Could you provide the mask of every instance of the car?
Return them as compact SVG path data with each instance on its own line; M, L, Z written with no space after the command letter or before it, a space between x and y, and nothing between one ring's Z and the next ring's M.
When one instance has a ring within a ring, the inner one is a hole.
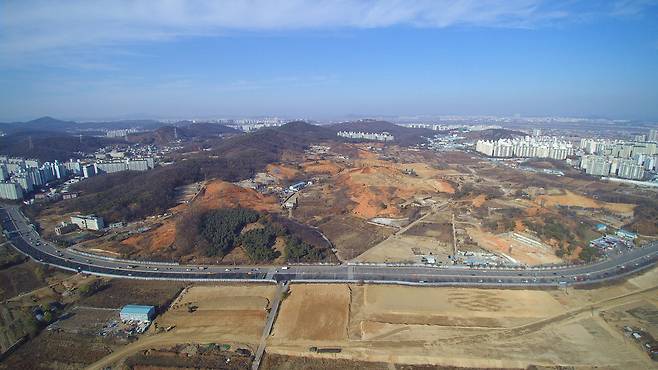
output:
M502 283L503 281L500 279L498 279L498 283Z
M284 266L280 269L284 270L288 270L290 268L288 266Z
M223 271L228 272L231 270L229 268L224 268L226 269Z

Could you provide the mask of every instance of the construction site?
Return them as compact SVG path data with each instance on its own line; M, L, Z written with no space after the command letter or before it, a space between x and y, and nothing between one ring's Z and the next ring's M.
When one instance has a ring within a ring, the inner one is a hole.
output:
M395 366L452 368L495 368L512 369L573 367L577 368L646 369L655 366L643 345L653 345L658 334L658 300L656 295L658 270L654 269L612 286L588 289L518 290L461 288L439 288L379 285L341 284L293 284L281 291L272 285L192 285L182 290L139 340L115 349L90 367L95 368L130 363L153 366L168 356L174 361L204 361L215 356L256 356L262 369L276 369L288 363L345 368L359 367L385 369ZM263 349L262 358L258 355L259 347Z

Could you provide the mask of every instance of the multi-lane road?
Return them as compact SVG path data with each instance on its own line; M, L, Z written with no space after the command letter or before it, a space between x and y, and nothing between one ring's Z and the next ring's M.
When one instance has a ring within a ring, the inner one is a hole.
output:
M0 222L13 246L21 252L40 262L68 270L97 275L144 279L185 280L228 280L260 282L265 281L320 282L360 282L435 285L540 287L565 285L582 285L610 281L648 268L658 263L658 242L636 248L594 264L549 268L472 268L456 266L445 267L384 265L353 265L349 264L333 265L250 266L184 265L167 263L121 260L83 253L74 250L60 248L42 239L17 206L1 206L0 211Z

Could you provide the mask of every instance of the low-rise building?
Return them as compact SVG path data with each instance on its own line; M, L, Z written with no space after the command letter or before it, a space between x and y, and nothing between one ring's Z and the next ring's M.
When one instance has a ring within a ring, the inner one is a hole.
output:
M151 321L155 316L155 306L139 305L125 305L120 312L120 319L123 321Z
M623 229L619 229L616 233L617 236L627 239L635 239L637 238L637 234Z
M76 224L80 229L95 230L100 230L105 227L103 219L99 217L92 215L77 215L75 216L71 216L71 223Z
M289 190L295 192L296 192L302 189L307 186L306 182L299 182L289 186Z
M55 227L55 234L59 236L73 231L77 229L78 227L76 224L63 222L61 224Z
M62 194L62 199L64 200L73 199L78 197L78 192L65 192L63 193Z

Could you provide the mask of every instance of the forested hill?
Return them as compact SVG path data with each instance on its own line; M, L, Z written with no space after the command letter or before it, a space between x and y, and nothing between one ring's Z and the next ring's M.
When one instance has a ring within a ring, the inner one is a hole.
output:
M82 157L82 153L92 153L96 150L102 147L120 142L119 140L100 137L72 135L64 133L59 133L39 131L32 131L28 132L19 132L0 137L0 154L26 158L36 158L42 161L51 161L56 160L65 161L71 158L78 158Z
M226 134L237 134L241 131L223 125L211 123L192 123L180 127L168 126L161 127L155 130L131 134L126 137L126 141L133 143L154 144L163 145L177 139L185 140L196 139L202 139L216 137Z
M115 121L93 122L78 122L61 120L46 116L34 120L23 122L0 123L0 130L8 134L23 132L48 131L62 133L101 133L105 130L121 129L136 128L142 130L153 130L164 125L163 123L153 120L127 120Z
M232 182L251 177L257 172L263 171L267 164L277 162L285 151L302 151L312 143L335 139L335 134L330 130L300 122L293 122L280 127L263 129L255 132L226 139L211 151L206 151L169 166L162 167L143 173L135 174L126 172L95 177L79 183L77 189L83 192L82 196L67 203L69 209L89 213L96 213L111 221L129 221L164 212L174 204L176 187L203 179L217 178Z

